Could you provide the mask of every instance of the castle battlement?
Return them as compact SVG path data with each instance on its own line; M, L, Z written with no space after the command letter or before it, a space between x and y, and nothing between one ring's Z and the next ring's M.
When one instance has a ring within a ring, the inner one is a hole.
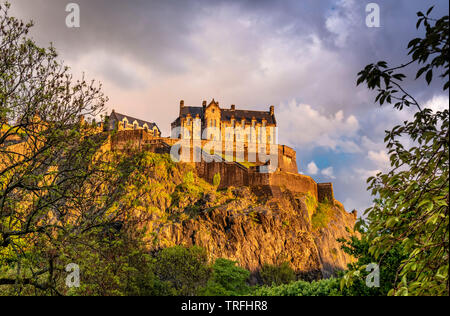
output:
M259 189L266 192L270 192L274 196L279 195L281 191L286 190L296 193L301 193L310 194L320 202L328 201L334 204L334 197L333 188L331 183L316 183L311 177L304 175L298 173L295 150L285 145L277 145L278 149L278 166L275 172L267 173L262 173L259 169L264 163L256 163L250 164L233 161L228 161L223 157L218 161L210 161L190 162L194 166L197 173L200 177L213 184L214 175L219 174L221 177L221 182L218 189L223 189L231 186L236 187L246 186ZM145 150L156 153L163 153L170 154L172 146L176 145L181 139L166 137L156 137L144 130L124 130L116 132L112 137L110 141L112 150L123 150L127 148L131 148L139 150ZM202 146L206 144L209 140L201 140ZM193 155L194 148L192 145L190 154ZM248 157L249 153L245 152L243 157ZM247 145L244 150L249 150ZM190 143L193 145L193 139Z

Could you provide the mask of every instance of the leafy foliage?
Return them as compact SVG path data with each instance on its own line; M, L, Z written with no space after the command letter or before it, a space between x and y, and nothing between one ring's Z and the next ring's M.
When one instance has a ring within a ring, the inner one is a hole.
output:
M359 219L356 225L356 229L360 232L360 238L354 235L349 240L339 239L342 244L342 249L347 253L354 257L357 261L353 263L349 264L348 270L358 272L359 277L354 279L352 285L344 289L345 295L354 296L386 296L395 285L396 275L401 263L405 258L404 252L401 245L396 245L385 254L381 266L379 267L380 277L379 283L380 287L368 287L365 282L369 272L365 270L368 265L378 261L369 251L371 243L367 234L365 233L367 229L367 224L363 219ZM341 275L341 282L344 283L349 279L349 275Z
M405 76L397 71L415 63L421 66L416 75L416 79L426 72L425 79L428 85L433 80L433 71L440 71L444 90L448 89L449 50L448 29L449 17L445 16L437 20L430 17L431 7L426 14L419 12L417 28L423 23L426 30L426 37L413 39L409 44L411 61L398 67L389 68L385 61L369 65L359 73L358 84L365 82L369 89L377 89L379 93L375 100L381 105L394 102L394 107L400 110L405 106L414 105L417 110L412 121L408 121L387 132L385 140L389 151L392 170L368 179L369 187L375 197L374 206L367 210L367 241L370 245L368 252L382 266L393 251L400 251L403 260L398 267L390 294L397 295L448 295L449 289L448 269L449 265L449 110L434 112L430 109L423 109L413 96L407 92L400 84ZM354 279L349 276L360 274L354 269L346 277L346 283L350 285ZM407 138L412 145L408 147L403 144Z
M315 230L327 227L327 226L332 219L334 213L333 208L331 204L327 202L321 202L323 203L318 203L317 206L316 210L313 215L311 220L312 224L312 225Z
M59 294L56 285L58 272L64 268L57 265L59 247L83 239L83 235L116 221L122 216L121 212L109 213L110 208L122 193L122 187L118 185L129 172L125 165L113 162L101 149L106 140L105 135L99 134L94 121L91 125L85 119L93 119L101 113L107 100L101 90L101 85L81 79L75 81L69 72L69 68L58 61L54 47L40 48L28 36L32 23L25 23L8 15L9 4L0 3L0 248L0 261L6 271L0 278L0 285L15 285L15 293L20 294L22 286L32 286L47 293Z
M190 248L186 248L181 246L175 246L175 247L163 249L156 257L155 268L155 272L159 279L164 282L168 282L175 290L176 295L194 295L198 293L199 288L205 286L211 274L211 270L207 264L208 260L207 255L205 250L195 246Z
M290 266L288 262L284 262L283 264L277 265L264 264L261 269L260 274L264 284L269 285L276 285L287 284L291 282L296 280L296 275L294 270Z
M248 293L250 289L247 283L250 275L249 271L238 266L236 262L226 259L221 258L217 259L212 267L213 271L211 279L208 282L206 286L200 293L206 296L233 296L244 295Z
M270 287L265 286L257 288L253 291L252 295L259 296L342 296L339 285L339 280L331 278L331 279L310 282L302 281L298 281L278 286Z

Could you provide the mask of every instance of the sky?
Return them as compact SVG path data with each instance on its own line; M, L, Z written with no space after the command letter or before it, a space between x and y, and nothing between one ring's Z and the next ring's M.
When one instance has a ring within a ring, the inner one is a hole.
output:
M449 13L448 1L402 0L365 1L361 0L143 0L74 0L80 9L80 28L67 28L65 21L68 14L65 9L70 0L11 0L11 14L25 20L33 20L35 24L31 36L42 46L53 44L74 75L99 80L109 98L108 109L157 123L165 136L169 136L171 123L178 115L180 99L187 105L200 106L203 100L216 99L223 108L235 103L237 108L269 111L269 105L274 105L279 131L279 142L296 149L299 172L311 176L318 182L333 182L336 197L348 211L356 209L359 215L373 203L366 182L368 177L389 169L389 158L383 142L385 131L410 118L414 112L393 110L391 106L377 106L374 102L374 93L356 84L357 73L366 65L381 60L397 65L408 61L407 46L409 40L424 34L415 28L417 11L425 11L433 4L435 18ZM448 94L441 91L442 83L437 81L428 87L424 82L407 79L405 86L425 108L441 109L449 106ZM380 8L380 27L366 27L366 4L376 2ZM417 69L413 67L405 72L412 77Z

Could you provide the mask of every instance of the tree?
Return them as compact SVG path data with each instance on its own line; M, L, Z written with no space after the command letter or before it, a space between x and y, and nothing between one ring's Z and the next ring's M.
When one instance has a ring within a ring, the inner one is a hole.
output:
M106 140L106 135L99 133L95 124L88 123L85 119L93 119L103 112L106 99L101 90L101 85L83 80L74 80L67 67L58 61L55 48L40 48L27 35L32 25L8 15L9 3L0 4L0 285L13 285L16 294L20 294L25 286L53 294L61 294L56 287L57 274L64 272L64 266L60 266L59 256L63 249L81 240L84 235L100 231L112 223L122 220L121 212L109 212L124 188L119 185L129 172L125 163L111 165L112 160L101 148Z
M366 233L367 229L367 223L360 218L354 228L360 233L360 238L354 235L349 239L338 239L342 244L343 251L347 253L357 260L357 261L350 264L348 269L354 271L359 271L361 277L354 281L352 285L342 290L342 294L346 296L386 296L395 285L396 281L396 275L401 263L406 257L400 243L395 245L384 254L382 263L379 267L379 287L368 287L366 284L367 276L374 271L371 269L367 270L363 269L370 264L378 261L369 251L371 245L371 241ZM342 272L338 274L342 276Z
M248 294L250 288L247 283L251 273L247 270L238 266L237 262L226 259L220 258L215 261L215 262L212 268L213 270L212 276L208 282L205 288L201 291L201 295L210 296L235 296Z
M280 265L276 265L264 264L261 269L260 274L264 284L271 286L272 285L276 285L287 284L296 280L296 275L294 270L290 266L288 262L285 262Z
M171 285L175 290L175 295L189 296L196 295L199 289L205 286L211 274L211 270L208 264L207 252L202 248L195 246L188 248L181 246L175 246L170 248L166 248L162 250L156 255L155 272L160 281Z
M359 74L357 84L366 83L368 88L379 91L375 100L381 105L385 103L392 104L398 110L411 106L415 108L414 119L387 131L385 140L389 152L392 169L388 172L368 179L369 187L375 197L374 206L366 210L368 224L366 233L370 245L368 252L382 265L392 249L401 249L404 258L395 272L394 284L389 294L396 295L448 295L449 287L448 271L449 265L449 109L435 112L422 106L403 86L404 75L398 70L415 65L419 66L415 80L424 75L428 86L438 72L445 92L449 87L449 15L436 19L430 17L433 6L426 13L418 12L417 29L424 25L426 33L424 37L411 40L408 46L411 61L396 67L389 67L385 61L368 65ZM366 265L362 265L357 269L350 271L343 279L343 283L350 284ZM413 145L408 147L401 141L408 137Z

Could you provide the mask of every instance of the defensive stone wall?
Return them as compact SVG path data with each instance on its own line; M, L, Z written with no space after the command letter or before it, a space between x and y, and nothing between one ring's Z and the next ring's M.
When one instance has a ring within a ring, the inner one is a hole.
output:
M316 186L318 186L318 200L321 201L327 201L331 203L334 203L334 196L333 187L332 183L320 183Z
M280 171L269 174L269 185L279 187L283 189L287 189L295 193L309 193L313 196L320 201L322 201L318 195L318 186L316 182L310 177L305 175Z
M285 145L278 145L278 167L276 172L270 173L265 173L259 172L258 162L254 167L246 167L242 164L236 162L232 162L225 161L223 157L215 157L222 161L204 162L206 161L192 163L195 167L197 174L208 182L213 183L213 179L216 174L219 174L221 178L219 189L226 188L232 186L237 187L241 186L258 187L262 187L270 189L274 194L286 189L296 193L309 193L313 196L320 202L326 201L333 202L334 200L333 188L331 183L323 183L317 184L311 177L304 175L298 173L295 150ZM157 153L170 153L171 147L181 140L170 138L154 137L144 130L129 130L118 132L111 137L111 148L114 150L120 150L131 147L142 150L147 150ZM248 159L248 148L244 146L245 152L244 158ZM191 149L190 156L193 161L193 143L191 143ZM202 147L209 142L205 140L201 140ZM236 158L236 152L232 155Z

